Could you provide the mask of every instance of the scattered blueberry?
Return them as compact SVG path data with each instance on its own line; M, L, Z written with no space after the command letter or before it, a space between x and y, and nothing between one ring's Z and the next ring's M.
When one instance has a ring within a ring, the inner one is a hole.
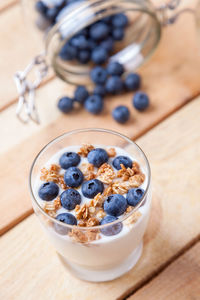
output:
M132 91L134 91L140 88L141 84L141 77L136 73L130 73L130 75L129 73L125 79L124 83L127 90Z
M129 157L125 156L117 156L113 161L113 163L112 163L115 169L120 170L121 168L121 164L122 164L126 167L124 168L129 168L127 167L131 168L132 166L132 161Z
M120 232L121 232L123 226L124 225L120 222L117 223L101 229L101 233L105 235L106 236L110 236L118 234ZM102 219L100 224L102 225L116 221L117 219L116 217L107 215L107 216Z
M119 94L123 92L123 86L124 88L123 82L119 76L112 76L110 77L109 77L106 83L105 87L107 92L114 95L117 94Z
M108 58L108 53L105 49L105 48L98 46L100 47L96 47L92 52L91 58L94 63L98 65L101 64L102 64L106 62Z
M112 53L114 48L114 42L112 37L108 37L107 39L103 40L100 44L100 46L104 48L108 53Z
M89 93L87 89L83 86L78 86L75 91L74 94L74 100L80 103L84 103L85 100L89 97Z
M81 187L83 195L88 198L94 198L98 193L102 193L104 189L104 185L103 184L100 180L96 179L94 179L87 181L83 182L82 187Z
M98 22L96 23L92 25L91 24L90 31L90 37L95 40L99 41L104 39L108 36L110 28L109 27L106 23L100 22Z
M115 27L122 27L122 28L127 26L128 24L128 18L125 14L121 13L119 13L115 15L112 18L112 25Z
M73 225L77 225L77 221L75 217L70 213L62 213L56 216L56 220L57 220L66 224ZM56 232L62 235L66 235L70 230L70 229L64 226L60 225L56 223L54 223L54 227Z
M123 65L117 62L110 62L107 67L107 71L109 75L116 75L120 76L124 73L124 69Z
M120 105L121 106L116 107L112 112L112 115L115 120L119 123L123 124L127 122L129 120L130 116L130 112L128 108L128 107Z
M123 40L124 36L124 32L123 28L114 28L112 32L112 36L114 40L119 41Z
M66 169L73 166L77 166L79 164L80 160L80 156L75 152L66 152L64 153L63 153L59 160L59 162L60 166L64 169Z
M136 92L133 98L133 105L137 110L142 111L143 111L148 108L149 104L149 98L147 94L143 92L139 92L141 91L137 92Z
M46 201L50 201L57 197L59 192L59 189L56 183L52 182L45 182L47 183L43 183L39 189L38 194L41 199Z
M107 72L104 68L100 66L97 66L93 68L91 72L90 76L93 82L97 84L104 84L106 82L107 76Z
M43 2L44 1L37 1L35 5L35 7L36 11L37 11L41 14L45 16L46 13L48 8Z
M69 190L65 190L60 196L61 206L68 210L72 210L78 205L81 203L81 196L79 192L77 190L73 189L67 189Z
M103 98L106 94L106 90L104 86L102 85L96 85L93 91L94 96L95 95L98 95Z
M132 206L136 206L140 201L142 198L144 194L144 190L141 188L135 188L135 189L133 188L128 191L126 199L127 199L128 205Z
M74 100L68 97L63 97L59 100L58 105L59 110L63 112L64 113L68 113L72 111L74 106Z
M85 64L89 62L91 58L91 54L89 50L80 50L79 52L78 50L77 58L80 63Z
M76 187L80 186L80 185L83 181L84 177L80 169L76 167L69 167L66 171L64 175L64 178L65 184L69 186L70 187Z
M67 42L62 48L60 51L59 55L62 60L73 60L77 55L77 49L71 45Z
M91 96L87 98L84 104L85 109L89 112L96 115L97 114L101 113L103 109L103 102L102 98L98 95L91 95Z
M114 216L116 217L121 215L126 211L127 205L127 201L124 196L123 196L119 194L113 194L109 196L108 196L104 203L104 208L105 212L109 215Z
M104 149L100 148L96 148L92 150L91 150L88 155L89 156L87 156L89 163L93 164L96 167L100 167L102 164L107 162L109 158L107 153Z

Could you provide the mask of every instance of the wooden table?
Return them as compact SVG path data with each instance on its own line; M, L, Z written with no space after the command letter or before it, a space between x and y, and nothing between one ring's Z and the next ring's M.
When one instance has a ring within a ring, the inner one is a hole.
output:
M151 108L144 113L138 113L131 108L131 94L106 100L106 108L103 116L93 117L86 112L75 113L67 117L60 114L56 108L57 98L72 88L52 76L42 85L37 94L37 102L42 122L40 126L31 123L26 126L22 125L15 117L17 94L11 77L15 71L24 67L39 50L37 43L33 43L22 20L18 0L0 1L0 36L1 40L0 55L1 68L0 75L0 126L1 130L0 165L1 208L0 213L0 231L2 236L0 242L1 255L0 266L0 299L38 299L107 300L124 299L133 300L172 299L177 300L200 299L200 158L200 97L200 53L193 17L188 14L180 18L177 24L164 30L161 42L154 56L140 71L143 78L143 88L151 96ZM146 153L150 161L152 170L153 192L153 203L150 220L144 240L144 249L142 257L133 270L119 279L106 283L97 284L80 281L68 273L60 263L54 249L46 239L32 210L29 192L27 186L27 178L32 160L42 146L57 135L69 130L79 127L80 120L84 127L101 127L114 129L136 140ZM123 102L130 107L133 115L131 121L125 126L116 124L112 119L109 112L118 104Z

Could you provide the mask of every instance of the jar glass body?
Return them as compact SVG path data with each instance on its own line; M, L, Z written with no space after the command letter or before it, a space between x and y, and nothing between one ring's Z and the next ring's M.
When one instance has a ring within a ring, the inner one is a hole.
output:
M82 84L87 85L91 84L89 77L90 71L94 65L91 63L83 64L75 60L68 61L61 59L59 54L62 48L72 37L92 24L119 13L124 13L128 18L129 24L125 30L125 34L123 40L115 42L114 52L110 56L108 61L118 61L124 65L126 72L133 71L146 61L156 48L161 36L161 25L156 12L151 3L147 0L114 0L73 1L73 4L64 6L60 11L55 20L51 23L42 16L35 8L38 2L33 0L22 0L25 13L30 22L34 25L43 36L45 48L48 64L52 66L57 76L61 78L65 81L74 84ZM55 7L55 3L61 3L61 0L43 0L51 8ZM32 12L29 19L30 11Z

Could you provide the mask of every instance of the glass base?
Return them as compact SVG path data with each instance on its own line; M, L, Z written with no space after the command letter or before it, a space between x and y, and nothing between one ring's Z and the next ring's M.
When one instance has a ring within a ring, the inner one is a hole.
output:
M97 270L92 270L86 269L74 264L70 263L62 256L58 254L61 260L64 265L71 273L77 277L82 280L93 282L103 282L113 280L121 276L131 270L136 264L140 258L142 253L143 247L143 243L141 243L131 254L124 262L117 266L111 269L101 270L95 271Z

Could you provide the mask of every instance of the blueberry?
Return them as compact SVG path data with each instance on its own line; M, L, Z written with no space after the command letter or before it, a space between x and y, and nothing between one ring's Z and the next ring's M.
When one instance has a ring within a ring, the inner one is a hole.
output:
M114 28L112 32L112 36L114 40L119 41L123 40L124 36L124 32L123 28Z
M121 222L119 222L117 223L101 229L101 233L106 236L110 236L118 234L120 232L121 232L123 226ZM102 219L100 224L102 225L116 221L117 219L116 217L107 215L107 216Z
M91 54L89 50L80 50L79 52L78 50L77 58L80 63L85 64L89 62L91 58Z
M60 51L59 55L62 60L73 60L77 55L77 49L68 43L66 43L62 48Z
M141 188L133 188L128 191L126 199L127 199L128 205L132 206L136 206L140 201L142 198L144 194L144 190Z
M66 224L73 225L77 225L77 221L75 217L73 217L75 216L69 213L62 213L56 216L56 220L57 220ZM63 226L56 223L54 223L54 227L56 232L62 235L66 235L70 230L69 228Z
M59 160L59 162L60 166L64 169L66 169L73 166L77 166L79 164L80 160L80 156L75 152L66 152L64 153L63 153Z
M57 197L59 192L59 188L58 188L57 184L56 184L53 182L46 182L41 185L39 189L38 194L41 199L46 201L50 201Z
M36 11L43 15L44 17L46 13L48 8L43 2L44 1L37 1L35 5L35 7Z
M92 39L88 39L89 48L90 50L94 50L98 45L97 42L96 42Z
M76 187L80 186L80 185L83 181L84 177L80 169L76 167L69 167L66 171L64 175L64 178L65 184L69 186L70 187Z
M85 50L89 49L90 46L88 41L86 37L83 35L77 35L73 37L72 37L70 41L70 44L75 47L81 50Z
M89 112L96 115L101 113L103 109L103 102L102 98L98 95L91 95L91 96L87 98L84 104L85 109Z
M127 167L131 168L132 166L132 161L129 157L125 156L117 156L113 161L113 163L112 163L115 169L120 170L121 168L121 164L122 164L126 167L124 168L129 168Z
M68 113L72 111L73 110L74 100L68 97L63 97L59 100L58 105L59 110L63 112L64 113Z
M134 91L140 88L141 84L141 77L136 73L130 73L125 79L124 83L127 90L132 91Z
M115 15L112 18L112 25L115 27L122 27L122 28L127 26L128 24L128 18L125 14L121 13L119 13Z
M124 88L123 82L119 76L111 76L107 81L105 87L107 92L111 94L119 94L123 92L123 86Z
M107 71L109 75L116 75L120 76L124 73L124 69L123 65L117 62L112 62L110 63L109 63L107 67Z
M65 190L60 196L61 205L66 209L69 210L73 210L75 207L81 203L81 196L79 192L77 190L73 189L67 189L69 190Z
M94 165L96 167L100 167L102 164L107 162L109 158L107 153L104 149L100 148L96 148L96 149L91 150L88 155L87 157L89 162L90 163Z
M108 58L108 53L104 48L99 46L100 47L96 47L92 52L91 58L94 63L97 64L102 64L106 62Z
M104 189L104 185L103 184L100 180L97 179L93 179L88 181L83 182L81 189L82 189L82 192L85 197L90 198L90 199L95 197L98 193L102 193Z
M127 206L127 202L124 196L123 196L119 194L113 194L109 196L108 196L104 203L104 209L106 213L112 216L116 216L115 217L122 215L126 210Z
M139 92L141 91L137 92L136 92L133 98L133 105L137 110L142 111L143 111L148 108L149 104L149 98L147 94L143 92Z
M80 103L84 103L85 100L89 97L89 93L87 89L83 86L78 86L75 91L74 93L74 97L75 101L79 102Z
M102 85L96 85L93 91L94 96L95 95L98 95L103 98L106 94L106 90L104 86Z
M112 16L107 16L103 18L102 21L107 24L110 25L112 21Z
M130 116L130 112L128 108L128 107L121 105L117 107L112 111L112 115L113 117L117 122L122 124L125 123L129 120Z
M107 39L103 40L100 44L100 46L104 48L108 53L112 53L112 52L114 48L114 42L112 37L108 37Z
M97 66L93 68L91 72L90 76L93 82L97 84L104 84L106 82L107 76L107 72L103 67Z
M105 23L101 22L98 22L94 24L90 27L90 37L95 40L99 41L104 39L108 36L110 27Z

